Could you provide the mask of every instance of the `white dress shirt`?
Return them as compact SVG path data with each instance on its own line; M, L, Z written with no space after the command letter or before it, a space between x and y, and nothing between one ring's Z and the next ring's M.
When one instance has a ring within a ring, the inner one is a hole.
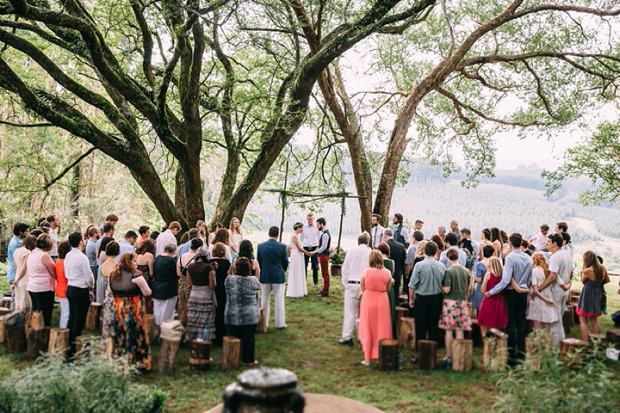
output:
M371 232L372 248L376 248L378 244L382 242L383 240L383 233L384 227L380 224L376 225L378 226L372 227Z
M162 233L157 237L156 242L156 257L160 255L164 252L164 248L166 244L171 244L177 245L177 241L175 235L168 229Z
M371 250L367 245L363 244L352 249L346 254L342 269L342 283L346 286L349 281L360 281L362 272L369 266L369 257Z
M53 229L49 228L49 235L53 242L52 248L49 252L50 257L58 257L57 244L58 246L58 237L57 232Z
M77 248L72 248L66 256L64 262L64 272L68 282L67 285L79 288L94 288L94 278L90 266L88 258Z
M319 243L319 231L316 225L307 225L307 224L303 226L303 230L300 236L300 238L303 247L318 247Z

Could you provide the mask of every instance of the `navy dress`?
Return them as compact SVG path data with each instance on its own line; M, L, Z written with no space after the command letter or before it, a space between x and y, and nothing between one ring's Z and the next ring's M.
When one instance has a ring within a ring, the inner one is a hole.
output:
M481 291L482 282L476 284L476 288L471 296L472 308L476 309L480 309L480 307L483 297L484 297ZM477 262L474 268L474 277L484 279L485 273L486 275L487 269L486 267L482 262Z

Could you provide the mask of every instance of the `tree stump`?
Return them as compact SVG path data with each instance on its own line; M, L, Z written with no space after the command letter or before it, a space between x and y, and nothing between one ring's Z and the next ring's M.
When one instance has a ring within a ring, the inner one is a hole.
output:
M92 302L89 307L87 313L85 324L85 328L88 330L99 330L100 326L100 319L102 304L97 302Z
M0 308L3 308L10 309L12 299L10 298L12 297L2 297L0 300ZM1 315L2 315L1 311L0 314ZM10 310L9 311L10 313Z
M406 308L400 306L396 306L395 308L396 314L396 326L399 331L400 331L400 327L402 318L407 316L409 310Z
M42 312L38 311L34 311L29 313L26 317L26 323L27 329L41 330L45 327L44 322L43 316Z
M541 369L542 365L542 361L543 349L539 347L534 339L530 337L526 337L525 342L526 352L526 356L531 362L532 367L537 370Z
M563 312L562 322L563 324L565 335L569 335L570 334L570 330L572 326L572 321L573 317L569 309L565 308Z
M620 350L620 329L616 328L609 328L606 333L607 341L611 344L618 350Z
M41 329L28 329L26 333L27 343L27 356L29 360L36 360L40 355L48 350L50 335L50 327L45 327Z
M147 314L147 318L148 332L149 341L151 344L154 343L157 335L157 327L155 323L155 316L152 314Z
M7 349L12 352L22 352L26 351L27 347L25 329L25 325L5 325Z
M505 369L507 362L507 334L495 329L490 330L494 337L483 339L483 352L482 359L483 367L488 370L494 370Z
M66 356L70 348L70 330L67 328L62 329L60 328L52 328L50 331L50 336L49 340L48 351L50 358L57 354L61 354L63 358Z
M424 370L433 370L436 364L436 360L437 342L429 340L418 340L417 345L417 363L420 368Z
M222 370L225 371L232 370L236 370L239 366L240 356L241 340L234 337L228 336L223 337L222 350Z
M472 370L473 361L473 341L466 339L456 339L452 341L452 370L457 371L464 372L468 372Z
M190 371L202 371L210 369L210 357L211 341L204 341L195 339L190 342L190 350L189 365Z
M261 307L259 315L259 321L257 325L257 333L266 333L267 331L267 327L265 313L265 309Z
M0 344L5 343L6 341L6 330L4 322L5 315L0 315Z
M576 354L578 349L587 349L588 345L588 342L572 338L568 338L560 340L559 347L560 352L559 355L559 359L568 367L579 367L583 361L583 357Z
M74 342L75 348L75 352L77 353L83 350L84 351L88 351L88 340L90 340L90 336L86 335L81 335L77 337L76 337Z
M399 348L399 341L394 339L380 339L379 342L379 361L378 366L379 370L392 371L398 370Z
M403 317L400 322L399 339L399 343L401 347L406 347L412 349L415 347L415 319L411 317Z
M464 338L472 340L473 344L473 346L478 347L482 346L482 335L480 327L477 322L477 319L473 318L471 320L472 331L464 331Z
M10 314L10 310L9 308L1 307L0 308L0 316L4 316Z
M158 370L160 373L164 372L168 372L173 371L178 351L181 343L180 340L170 340L162 338L162 343L159 355L158 366Z

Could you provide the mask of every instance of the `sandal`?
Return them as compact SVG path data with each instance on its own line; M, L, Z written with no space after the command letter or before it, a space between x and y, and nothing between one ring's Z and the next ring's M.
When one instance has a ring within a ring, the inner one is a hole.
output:
M361 365L368 366L370 365L370 361L362 360L360 363Z
M256 360L250 363L246 363L247 366L250 367L259 365L259 361Z

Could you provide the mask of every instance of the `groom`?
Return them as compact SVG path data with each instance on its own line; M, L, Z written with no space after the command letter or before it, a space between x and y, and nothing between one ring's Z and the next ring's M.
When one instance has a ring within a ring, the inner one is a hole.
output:
M286 328L285 315L284 284L286 280L285 275L289 262L285 244L278 242L279 229L276 225L269 228L269 240L258 245L257 250L257 258L260 268L260 282L262 287L261 304L261 308L265 309L266 326L268 326L269 320L269 311L270 307L269 302L272 290L274 294L275 318L276 328L281 329Z
M329 296L329 287L330 283L329 274L329 267L328 269L330 254L331 236L328 229L326 227L326 220L322 217L317 219L317 227L319 230L319 246L317 250L318 260L320 265L323 282L323 288L316 296L327 297Z

